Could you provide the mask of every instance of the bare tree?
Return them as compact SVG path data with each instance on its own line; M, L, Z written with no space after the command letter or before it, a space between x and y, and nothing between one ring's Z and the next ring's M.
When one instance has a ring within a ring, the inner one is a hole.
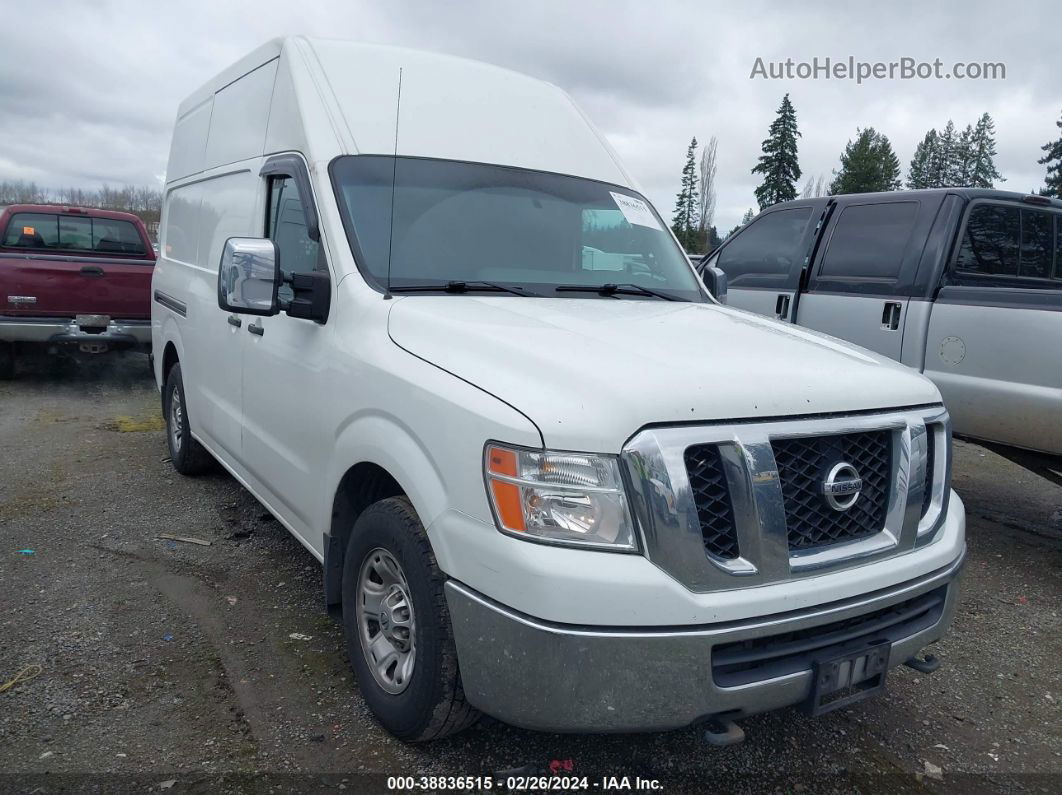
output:
M134 213L150 226L159 221L161 213L162 193L159 189L143 186L126 186L122 188L113 188L105 184L95 191L71 187L52 189L41 187L35 183L21 180L8 181L0 181L0 205L15 204L57 204L71 206L96 207Z
M808 180L806 181L800 194L800 198L814 198L826 196L828 193L825 176L821 174L817 176L809 176Z
M715 184L717 168L717 153L718 141L716 137L712 136L709 142L702 150L700 161L700 190L698 212L698 234L703 237L712 225L716 201L716 193Z

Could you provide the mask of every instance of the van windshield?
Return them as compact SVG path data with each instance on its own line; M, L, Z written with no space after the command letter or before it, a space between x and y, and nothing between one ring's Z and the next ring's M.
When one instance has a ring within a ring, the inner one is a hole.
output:
M393 289L486 283L510 292L551 296L592 297L595 293L570 288L622 285L602 294L639 300L663 297L693 301L705 300L690 265L650 203L630 189L582 178L509 167L421 158L360 155L337 158L332 167L332 176L349 242L364 274L381 286L389 284Z

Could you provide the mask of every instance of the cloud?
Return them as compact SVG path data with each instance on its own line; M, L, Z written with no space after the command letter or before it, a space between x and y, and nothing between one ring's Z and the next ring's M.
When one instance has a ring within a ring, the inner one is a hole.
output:
M178 102L213 74L271 37L296 32L432 49L485 60L552 81L571 93L608 137L662 213L669 215L689 138L719 137L717 226L728 230L754 202L751 169L783 93L790 92L801 128L800 163L805 176L830 175L845 144L859 127L872 126L890 137L904 167L928 127L942 127L950 117L961 128L987 110L997 120L998 166L1007 178L1004 187L1025 192L1043 183L1040 146L1059 134L1054 125L1062 109L1054 52L1062 5L1052 2L1001 5L983 0L935 6L920 1L856 7L834 3L711 5L701 2L424 2L380 3L331 0L300 4L262 0L251 3L187 2L172 4L54 2L36 6L24 25L6 24L0 35L0 179L26 178L48 185L155 184L167 161L170 130ZM908 56L921 60L1005 62L1006 81L919 81L753 80L748 77L756 59L809 61L816 56L887 62Z

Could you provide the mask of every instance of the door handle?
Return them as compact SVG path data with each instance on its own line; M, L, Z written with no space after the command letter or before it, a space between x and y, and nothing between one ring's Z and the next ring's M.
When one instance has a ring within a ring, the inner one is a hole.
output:
M790 305L790 296L787 294L781 294L777 296L775 314L777 319L787 319Z
M235 315L230 315L227 319L228 324L237 328L240 328L242 325L242 319Z
M248 331L253 334L259 336L264 336L264 327L253 323L248 326Z
M100 277L104 276L104 270L98 266L87 265L80 268L80 273L87 276Z
M902 310L901 302L885 302L882 315L881 328L884 330L898 330L900 322Z

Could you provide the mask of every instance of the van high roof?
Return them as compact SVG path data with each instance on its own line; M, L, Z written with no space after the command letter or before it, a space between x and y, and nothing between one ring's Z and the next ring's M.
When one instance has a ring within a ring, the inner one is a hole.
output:
M311 163L325 164L342 154L393 154L396 150L396 117L398 121L397 152L401 155L499 164L575 175L631 187L636 187L605 140L564 91L551 84L512 71L463 58L392 47L296 36L270 41L210 80L180 104L167 176L170 183L227 164L280 151L301 151ZM398 112L399 71L401 75L401 108Z

